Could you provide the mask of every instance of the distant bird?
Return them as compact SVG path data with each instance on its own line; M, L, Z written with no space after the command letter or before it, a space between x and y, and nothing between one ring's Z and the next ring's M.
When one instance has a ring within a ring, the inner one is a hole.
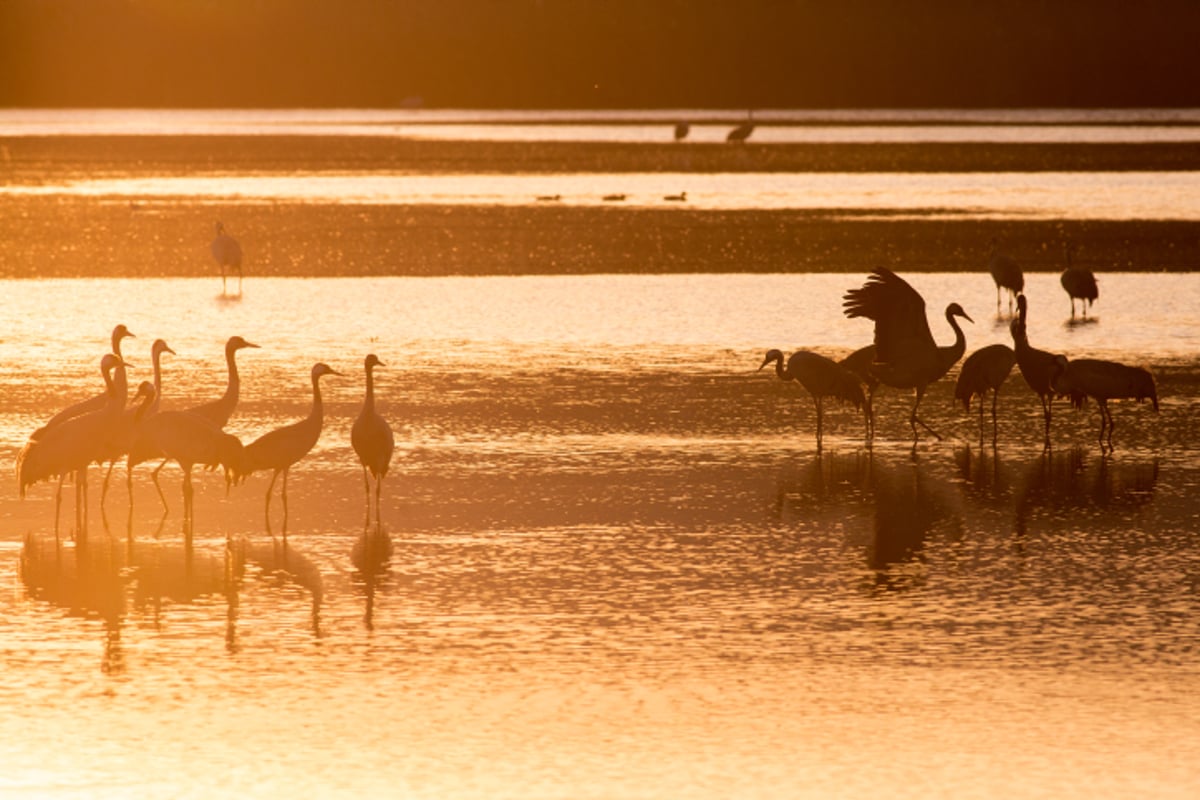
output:
M602 197L605 202L620 202L626 200L626 194L609 194Z
M844 312L847 317L865 317L874 320L876 356L870 371L881 383L898 388L911 388L915 390L915 401L910 415L915 447L918 437L917 422L940 440L941 436L917 416L918 407L928 385L940 379L962 356L965 350L965 336L955 318L960 317L972 321L958 303L949 303L944 314L955 333L954 345L939 347L933 338L926 317L924 300L908 283L887 268L877 267L860 288L849 290L844 296Z
M227 387L223 395L218 399L187 409L192 413L205 417L218 427L223 429L235 410L239 399L240 387L240 378L236 363L236 351L246 348L260 348L257 344L251 343L236 335L228 339L224 349L228 375Z
M1000 315L1001 303L1001 290L1007 290L1009 294L1009 316L1013 314L1013 305L1015 297L1023 291L1024 283L1023 271L1017 262L1010 257L1000 252L997 237L990 239L989 270L996 286L997 292L997 314Z
M664 196L663 199L666 201L677 202L686 202L687 198L686 190L677 194Z
M223 467L227 493L235 475L242 471L243 449L241 442L234 436L223 431L206 418L187 411L161 411L148 417L143 425L143 431L155 449L167 459L175 461L184 472L182 488L185 520L194 520L194 492L191 473L193 467L198 464L211 468Z
M326 374L341 375L325 363L319 362L312 367L311 374L313 397L312 409L308 417L298 422L272 430L245 447L243 463L238 476L238 480L257 471L271 469L273 473L266 495L266 523L269 531L270 527L269 513L271 496L277 478L283 473L282 498L284 513L284 533L285 537L288 512L287 501L287 482L289 469L308 453L318 441L323 425L323 408L319 379Z
M1068 243L1063 246L1067 262L1067 267L1061 275L1060 280L1062 286L1071 299L1071 319L1075 319L1075 299L1087 302L1081 302L1082 315L1086 320L1088 308L1098 299L1098 288L1095 276L1091 270L1073 266L1072 257L1074 248L1072 244Z
M366 388L363 406L351 429L351 443L362 465L368 522L370 517L370 486L368 470L376 482L375 503L377 524L380 520L380 498L382 481L388 471L394 447L394 437L389 424L375 409L373 369L377 366L387 366L374 354L369 354L365 359Z
M556 194L554 195L547 195L537 196L536 200L543 202L553 202L561 200L561 194Z
M823 399L829 397L852 403L856 409L862 409L866 405L861 385L858 378L853 372L827 357L807 351L797 351L790 356L785 367L783 353L777 349L772 349L767 352L759 370L774 362L777 376L784 381L797 380L812 396L816 405L817 417L816 434L818 451L822 447L823 435ZM866 412L866 425L868 438L871 428L869 408Z
M226 275L228 268L236 269L238 276L238 295L241 296L243 275L242 268L242 250L239 244L233 237L226 233L223 223L219 221L216 224L216 236L211 244L211 252L221 269L222 281L222 294L226 294Z
M674 141L681 141L687 137L690 131L690 124L686 122L677 122L674 127Z
M68 474L75 475L76 529L80 536L87 528L87 467L102 455L124 405L125 386L118 386L114 373L122 363L119 356L109 353L102 358L100 364L106 388L107 401L101 409L78 415L41 430L29 439L18 455L15 463L20 497L24 498L27 487L41 481L57 477L58 485L55 496L55 529L57 535L62 484Z
M1017 296L1018 317L1010 323L1010 332L1014 342L1014 349L1017 365L1028 386L1037 394L1042 405L1044 417L1044 446L1049 449L1051 443L1050 432L1053 400L1058 393L1052 385L1052 379L1056 372L1055 355L1045 351L1033 348L1028 342L1026 322L1028 302L1024 294Z
M866 410L869 428L868 435L869 440L874 437L874 422L873 397L879 387L879 380L871 373L871 366L875 360L876 350L875 345L871 344L858 349L837 363L854 373L867 388L866 401Z
M33 437L37 437L48 428L52 427L70 418L102 409L108 404L110 395L107 387L104 391L84 401L79 402L57 413L43 426L34 432ZM111 352L121 360L121 343L124 338L135 338L124 324L118 324L113 330L111 336ZM120 401L124 404L127 395L123 394Z
M1002 344L992 344L975 351L963 362L955 388L955 399L961 401L965 410L969 412L972 398L976 396L980 397L979 410L980 436L982 442L984 426L984 407L987 393L990 389L993 393L992 401L993 443L997 441L997 410L999 389L1011 372L1017 358L1012 348Z
M1077 408L1082 408L1088 396L1096 400L1101 412L1100 444L1102 448L1107 444L1109 451L1113 449L1112 436L1114 424L1108 401L1119 399L1133 399L1139 402L1149 398L1152 402L1154 411L1158 412L1158 398L1154 378L1148 370L1110 361L1094 359L1075 359L1069 361L1062 355L1055 357L1056 370L1051 382L1057 392L1071 396L1073 405Z
M746 141L754 130L755 126L752 117L752 111L748 111L747 116L747 121L731 130L727 135L726 141L732 143L742 143Z

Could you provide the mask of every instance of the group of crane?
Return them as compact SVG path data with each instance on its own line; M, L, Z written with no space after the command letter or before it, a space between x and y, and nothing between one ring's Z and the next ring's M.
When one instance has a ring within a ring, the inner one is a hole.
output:
M944 315L955 336L953 345L937 346L926 318L924 299L906 281L885 267L875 269L862 285L845 293L843 307L846 317L864 317L874 321L874 343L858 350L839 362L812 352L798 351L785 361L781 350L769 350L759 370L774 362L776 374L783 381L797 381L814 397L817 413L816 435L818 449L823 443L823 398L843 400L865 411L867 443L873 441L875 429L873 399L879 385L915 390L915 399L909 417L915 447L919 439L918 424L940 440L941 436L917 415L926 388L944 376L966 352L966 338L957 318L973 321L958 303L948 304ZM1068 397L1075 408L1082 408L1090 396L1099 406L1101 421L1099 437L1102 450L1112 451L1114 423L1108 401L1119 399L1152 400L1154 411L1158 410L1157 389L1152 375L1145 368L1092 358L1071 359L1031 347L1027 334L1028 301L1024 293L1024 276L1016 261L999 253L994 239L988 264L997 288L997 312L1001 307L1000 291L1008 290L1017 310L1009 325L1014 347L995 343L973 352L962 365L954 394L968 412L973 397L980 397L980 438L984 429L984 403L989 389L992 393L992 444L998 437L997 409L999 389L1016 365L1027 384L1040 399L1044 420L1044 446L1049 449L1053 399ZM1086 301L1083 314L1098 297L1095 277L1090 271L1073 265L1070 245L1066 249L1068 265L1060 280L1071 300L1074 320L1076 298Z
M54 526L57 534L63 481L72 476L75 486L76 531L87 530L87 472L90 464L109 465L101 495L103 505L114 464L123 457L126 461L128 492L131 504L133 467L149 460L162 460L151 476L165 507L166 503L157 475L166 463L173 460L183 471L184 524L194 521L192 470L196 465L223 470L227 489L257 471L273 471L266 493L266 525L270 531L270 506L275 483L282 475L283 533L287 530L287 480L290 469L317 444L323 425L323 406L319 380L326 375L342 375L321 361L311 367L312 409L305 419L273 429L246 445L224 430L239 401L240 383L235 354L242 349L259 347L237 335L229 338L224 347L228 376L225 392L215 400L181 410L160 410L162 391L161 357L174 352L162 338L152 344L153 381L142 381L129 403L126 361L121 353L122 341L134 336L122 323L112 331L111 351L102 357L100 366L105 388L102 393L64 409L32 433L16 459L16 472L20 496L36 482L57 479ZM366 391L363 406L352 427L351 442L363 470L368 523L371 515L371 479L375 482L375 521L379 525L381 484L389 468L395 441L389 424L375 409L373 368L385 366L374 353L365 357Z

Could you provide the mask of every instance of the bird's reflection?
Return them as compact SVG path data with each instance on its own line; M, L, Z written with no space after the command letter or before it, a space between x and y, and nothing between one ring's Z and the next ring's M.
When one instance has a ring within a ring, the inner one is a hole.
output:
M981 506L1002 506L1007 504L1011 489L1011 478L1010 471L1004 464L999 451L995 446L988 445L977 447L966 445L955 452L954 456L965 494Z
M1098 512L1140 506L1152 500L1159 469L1158 459L1116 461L1110 455L1100 454L1089 459L1087 450L1082 447L1074 447L1064 451L1045 452L1028 464L1017 488L1015 500L1016 532L1021 537L1026 536L1031 519L1044 519L1048 522L1057 520L1078 524L1089 515L1099 522Z
M840 526L852 537L860 530L874 589L895 590L919 585L923 581L926 538L940 526L948 523L961 531L961 519L946 483L930 476L921 461L914 456L891 460L870 450L848 454L821 453L799 466L786 469L777 486L777 514L782 521L808 523L818 526Z
M20 556L20 577L30 596L64 610L68 615L89 619L101 619L104 624L104 640L101 670L109 674L121 673L126 668L121 643L121 627L126 611L125 582L125 556L119 544L107 538L88 543L82 540L73 547L64 546L54 536L44 537L26 534Z
M945 484L930 477L919 459L913 457L908 464L878 465L871 471L875 510L873 538L868 550L868 563L874 574L874 588L884 590L901 590L920 586L925 580L926 541L936 528L950 522L958 529L961 525Z
M372 526L368 523L364 528L363 533L356 540L351 552L351 561L356 571L352 579L364 594L365 600L364 624L369 631L373 631L376 590L386 585L393 548L391 537L379 522Z
M323 578L315 562L298 551L288 540L272 537L268 542L254 543L247 540L242 541L246 561L258 567L264 576L280 585L292 584L308 591L312 597L311 620L314 635L321 636L320 615L324 592Z

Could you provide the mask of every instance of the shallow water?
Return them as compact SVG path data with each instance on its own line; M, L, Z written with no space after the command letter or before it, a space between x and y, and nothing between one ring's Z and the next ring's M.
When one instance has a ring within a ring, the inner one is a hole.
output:
M1056 410L1053 451L1042 453L1038 402L1014 373L1001 395L999 448L978 445L977 418L951 403L952 377L926 395L925 416L947 439L910 448L906 393L881 391L876 447L864 448L862 416L847 407L829 410L824 450L815 449L812 400L758 367L767 346L844 353L870 340L870 323L841 318L840 296L862 276L758 275L250 280L241 299L216 297L214 280L4 281L0 458L7 462L49 411L95 391L110 326L123 321L138 335L124 350L144 380L151 339L162 335L179 354L164 360L167 405L215 397L225 385L220 345L235 332L263 346L241 352L242 404L228 428L244 440L308 412L310 364L325 359L346 375L325 377L326 427L319 447L292 471L286 547L278 498L267 530L262 504L269 477L258 473L227 496L219 474L198 474L193 546L185 547L177 469L165 469L166 517L143 466L136 475L132 511L120 480L101 511L94 469L87 540L69 541L73 512L68 487L61 542L53 536L53 486L38 485L21 501L10 481L0 487L0 650L7 670L0 734L8 744L2 790L46 796L359 795L429 797L1127 796L1192 797L1200 783L1196 492L1200 479L1195 275L1103 274L1095 322L1073 325L1056 274L1029 274L1030 338L1041 348L1147 363L1158 375L1162 408L1116 403L1116 453L1100 455L1094 411ZM397 435L397 454L384 491L384 530L364 538L362 480L347 433L362 397L361 357L374 350L388 366L377 372L381 404ZM936 310L955 299L973 314L968 350L1009 337L986 274L909 275L927 300L936 339L951 340Z
M455 205L530 205L548 197L563 205L608 206L618 204L604 198L620 195L622 206L668 206L712 210L758 209L763 210L827 209L951 216L960 219L993 219L1200 220L1200 183L1195 172L1009 172L1001 173L602 173L538 175L412 174L342 174L167 176L127 178L86 178L41 184L0 187L0 196L165 199L219 203L234 198L243 203L276 202ZM683 202L669 199L684 193Z

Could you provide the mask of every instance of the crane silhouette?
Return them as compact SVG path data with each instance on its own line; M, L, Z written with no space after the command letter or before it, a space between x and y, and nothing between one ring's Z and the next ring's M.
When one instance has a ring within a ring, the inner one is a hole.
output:
M224 348L228 377L226 389L222 396L214 400L186 409L188 412L206 419L218 429L224 428L237 406L240 394L240 378L236 362L236 354L238 350L246 348L259 348L236 334L228 339ZM167 502L157 476L171 459L153 451L153 444L148 441L137 446L135 463L157 457L164 458L152 473L152 480L166 510Z
M827 357L807 351L796 351L788 358L785 368L783 353L777 349L772 349L767 352L759 370L774 362L777 376L783 381L797 381L811 394L815 402L817 414L816 437L818 451L823 447L823 399L830 397L853 403L856 409L861 409L866 405L859 378L853 372ZM866 431L869 439L871 429L869 408L865 413L866 419Z
M983 441L984 421L984 407L988 390L992 391L993 444L997 442L998 430L997 414L998 394L1001 386L1009 375L1016 361L1016 355L1012 348L1000 343L986 346L970 354L963 363L955 386L955 399L961 401L965 410L969 412L972 398L976 396L980 397L979 410L980 440Z
M222 396L215 400L189 408L188 411L206 418L219 428L224 428L236 408L239 399L240 387L240 379L236 362L236 351L246 348L259 348L259 345L251 343L236 335L228 339L225 346L225 358L227 366L228 380L226 389Z
M1051 444L1050 432L1052 415L1052 401L1058 394L1051 383L1057 369L1055 362L1056 355L1034 348L1028 342L1026 325L1028 302L1024 294L1017 296L1018 317L1010 323L1010 332L1013 339L1016 363L1026 383L1038 396L1042 406L1044 418L1044 447L1049 448Z
M871 366L875 360L876 349L874 343L857 349L837 363L848 369L857 376L861 383L866 385L867 389L866 400L866 410L868 421L868 440L873 439L875 427L874 422L873 397L879 385L879 380L871 373Z
M110 394L106 384L105 390L86 400L74 404L56 414L40 428L35 431L31 438L35 438L47 429L71 418L103 409L109 402ZM119 324L112 330L111 341L111 352L121 359L121 343L124 338L135 338L124 324ZM127 395L122 395L121 400L124 404Z
M142 381L131 403L115 418L109 435L96 462L100 465L108 464L101 490L101 509L103 510L109 485L109 480L116 462L123 456L127 456L141 429L142 424L149 413L157 395L152 382ZM127 487L132 482L127 481Z
M1071 320L1076 318L1075 301L1079 298L1083 317L1087 319L1087 312L1090 307L1098 298L1098 288L1095 276L1091 270L1074 266L1072 258L1074 247L1070 242L1063 245L1067 263L1067 267L1060 276L1060 283L1071 299Z
M221 269L222 281L222 295L226 294L226 276L228 268L236 269L238 277L238 295L241 296L243 275L242 268L242 250L238 242L226 232L223 223L219 221L215 224L216 236L211 244L211 252Z
M126 438L120 442L121 450L114 454L104 480L101 498L102 508L113 469L119 456L125 453L127 472L126 479L128 496L132 504L132 470L134 466L157 455L144 435L140 424L129 425L125 433ZM156 414L161 405L161 358L164 353L176 354L163 339L159 338L152 343L151 358L153 369L153 394L141 416Z
M1154 411L1158 412L1158 396L1154 378L1148 370L1111 361L1096 359L1075 359L1069 361L1062 355L1055 357L1055 371L1051 381L1055 390L1071 397L1073 406L1083 408L1087 397L1094 398L1100 410L1101 422L1099 437L1102 450L1107 442L1108 451L1113 450L1112 435L1115 423L1108 405L1109 400L1133 399L1139 402L1149 398L1152 402Z
M752 117L752 110L747 112L747 121L731 130L726 137L726 141L730 143L744 143L755 129L755 124Z
M312 366L311 375L313 397L311 413L303 420L269 431L245 447L242 466L238 472L238 481L256 471L271 469L273 473L266 494L266 526L270 529L269 509L272 492L277 478L282 474L282 498L284 514L283 534L286 539L288 513L287 494L287 481L290 468L308 453L318 441L323 425L323 406L319 380L324 375L341 375L322 361Z
M1007 290L1009 294L1009 315L1012 317L1014 298L1023 291L1024 283L1023 271L1017 262L1010 257L1000 252L997 238L993 237L990 241L989 270L996 286L997 294L997 316L1001 312L1001 290Z
M972 321L958 303L951 303L946 308L945 317L955 334L955 344L940 348L933 339L926 316L924 299L907 282L885 267L877 267L861 287L849 290L844 296L844 312L847 317L865 317L874 320L875 361L871 365L871 374L883 384L897 388L912 388L915 392L915 401L909 418L915 448L918 438L917 423L939 439L943 438L918 416L919 405L928 386L942 377L962 356L965 350L965 336L955 318L960 317Z
M375 493L376 523L380 523L381 516L380 507L381 484L388 471L394 447L394 437L389 424L375 409L373 368L387 366L373 353L365 357L366 388L363 406L351 429L351 442L362 466L366 501L366 516L369 523L370 516L370 486L368 471L375 480L376 489Z
M177 411L160 411L148 417L143 424L143 433L155 450L168 460L176 461L184 473L182 487L185 527L190 531L186 523L194 521L194 493L191 470L197 464L210 468L223 467L227 493L235 475L240 474L243 458L243 446L236 437L223 431L208 419L192 412Z
M38 482L56 477L58 481L55 497L55 531L57 537L62 484L68 474L75 475L75 507L77 536L84 536L87 525L87 467L103 454L116 420L122 414L126 386L119 386L114 374L123 363L117 354L108 353L101 360L100 365L106 388L106 403L101 409L78 415L50 427L39 429L27 442L19 453L15 465L20 497L24 497L28 487Z

